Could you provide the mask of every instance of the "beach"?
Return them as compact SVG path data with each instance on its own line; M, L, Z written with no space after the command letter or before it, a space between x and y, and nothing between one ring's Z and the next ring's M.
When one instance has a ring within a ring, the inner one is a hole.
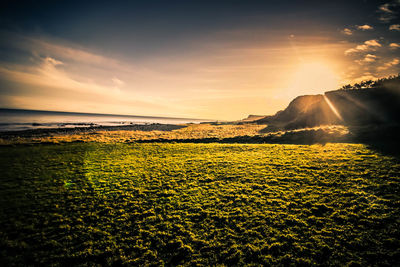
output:
M67 112L40 110L8 109L0 108L0 132L21 132L27 130L39 130L43 132L47 130L61 129L67 132L76 130L78 128L84 128L111 129L122 126L128 127L133 126L134 129L136 125L163 124L174 124L199 123L207 121L203 119L189 118L182 118L155 116L143 116L127 115L111 114L91 113Z

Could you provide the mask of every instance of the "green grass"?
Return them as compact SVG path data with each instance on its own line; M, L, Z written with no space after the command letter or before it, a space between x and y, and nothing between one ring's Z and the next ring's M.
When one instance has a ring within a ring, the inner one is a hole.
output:
M0 147L0 262L3 266L18 265L94 265L128 264L133 265L214 265L218 264L233 265L290 265L397 265L400 261L400 165L398 160L378 154L362 145L336 144L304 146L299 145L187 144L120 144L76 143L74 144Z

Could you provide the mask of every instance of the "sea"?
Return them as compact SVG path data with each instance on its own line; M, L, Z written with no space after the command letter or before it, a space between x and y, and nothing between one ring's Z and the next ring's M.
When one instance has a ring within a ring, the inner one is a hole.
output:
M35 110L15 109L4 109L0 108L0 132L13 131L18 131L36 129L72 128L81 127L112 126L124 126L136 124L142 125L158 123L163 124L199 123L207 121L202 119L179 118L163 117L140 116L90 113L62 112L56 111Z

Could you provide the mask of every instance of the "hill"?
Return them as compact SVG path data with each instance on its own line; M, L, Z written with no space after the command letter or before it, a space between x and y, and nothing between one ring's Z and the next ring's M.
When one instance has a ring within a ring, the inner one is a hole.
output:
M400 123L400 76L396 76L372 82L368 81L358 84L345 86L341 89L327 92L323 95L311 95L299 96L292 101L285 110L277 112L275 115L263 117L255 122L262 124L268 124L267 131L271 131L279 129L295 129L309 127L314 127L324 125L339 124L349 126L384 125Z
M249 116L239 121L240 122L252 122L262 119L266 117L266 115L249 115Z

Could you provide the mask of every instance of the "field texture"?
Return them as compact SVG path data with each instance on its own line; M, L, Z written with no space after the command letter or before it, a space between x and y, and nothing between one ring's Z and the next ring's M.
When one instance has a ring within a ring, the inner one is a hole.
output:
M87 128L76 128L72 131L66 132L61 129L58 131L46 133L46 129L42 134L37 134L37 131L32 131L30 135L21 136L21 131L15 134L10 136L8 132L0 133L0 145L27 144L54 143L85 142L98 142L107 143L124 142L129 143L141 140L154 140L158 141L161 139L168 140L218 138L218 139L235 137L240 136L250 136L259 135L261 130L267 125L248 124L238 125L233 124L223 125L199 124L173 125L160 125L132 125L128 130L116 130L123 127L117 127L112 130L102 130ZM344 128L337 125L336 128ZM339 129L343 132L345 129Z
M394 266L400 263L400 165L398 160L378 154L362 145L346 144L334 144L305 146L295 145L191 144L123 144L73 143L73 144L0 147L0 266L25 265L105 265L118 264L141 265L261 265L381 265Z

